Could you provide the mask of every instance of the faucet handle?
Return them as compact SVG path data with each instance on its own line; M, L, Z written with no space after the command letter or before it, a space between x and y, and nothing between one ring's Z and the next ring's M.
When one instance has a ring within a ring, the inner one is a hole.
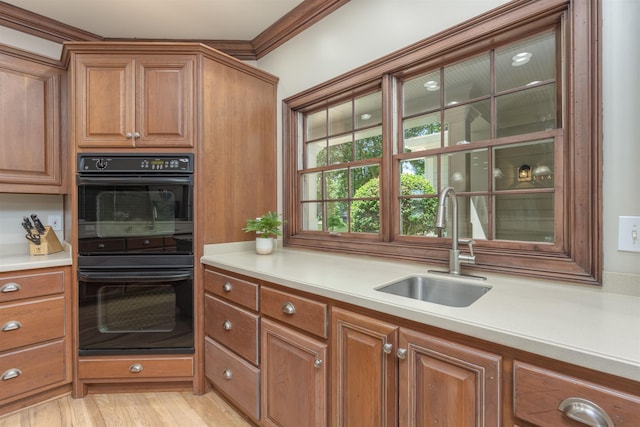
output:
M460 244L467 244L469 248L470 256L474 258L475 258L473 252L473 244L475 244L475 241L472 239L459 239L458 242Z

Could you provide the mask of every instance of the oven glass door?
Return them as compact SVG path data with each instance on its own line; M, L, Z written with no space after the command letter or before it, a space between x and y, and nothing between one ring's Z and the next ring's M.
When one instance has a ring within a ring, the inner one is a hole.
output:
M79 251L80 255L168 253L189 254L193 252L193 215L192 176L177 177L145 176L93 176L85 178L78 177L78 223Z
M122 271L118 270L90 271L79 270L79 341L80 355L168 353L193 353L193 269L168 269L167 271L158 270Z

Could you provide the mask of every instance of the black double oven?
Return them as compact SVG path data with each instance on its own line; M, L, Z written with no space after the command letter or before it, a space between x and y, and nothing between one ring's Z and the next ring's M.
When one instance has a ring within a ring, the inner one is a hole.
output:
M194 269L193 232L193 157L189 154L79 154L77 158L78 243L79 355L155 354L194 353L193 324L193 291Z

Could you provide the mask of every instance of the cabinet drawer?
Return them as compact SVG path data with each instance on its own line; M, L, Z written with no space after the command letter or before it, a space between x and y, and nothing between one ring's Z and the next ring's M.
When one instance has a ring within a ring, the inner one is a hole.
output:
M8 305L6 304L0 307L0 351L11 349L65 336L65 301L63 296L52 298Z
M147 379L160 378L193 377L193 359L190 355L183 357L129 357L125 358L105 357L93 357L79 360L78 374L80 379Z
M222 300L206 294L205 301L205 333L216 340L256 365L258 364L258 336L259 318L257 315L232 305Z
M322 303L305 298L269 288L261 287L261 312L266 315L283 322L299 328L323 338L327 338L327 305Z
M257 312L258 308L258 285L235 278L217 273L209 270L205 270L204 286L206 291L236 303Z
M205 342L205 375L214 385L217 389L221 391L241 409L255 421L259 420L260 414L259 410L260 394L260 370L244 360L207 336Z
M57 271L53 272L19 275L7 275L9 274L0 275L0 303L22 299L61 293L64 291L64 271Z
M60 340L55 342L6 353L0 356L0 375L2 379L0 383L0 402L26 392L30 392L39 388L65 380L65 372L64 341Z
M578 425L562 412L559 407L564 400L571 398L585 399L596 405L608 414L615 426L640 426L640 396L635 396L619 392L602 386L516 361L514 365L514 413L518 418L538 425L571 426ZM578 401L575 408L580 407L583 402ZM580 416L580 410L573 411Z

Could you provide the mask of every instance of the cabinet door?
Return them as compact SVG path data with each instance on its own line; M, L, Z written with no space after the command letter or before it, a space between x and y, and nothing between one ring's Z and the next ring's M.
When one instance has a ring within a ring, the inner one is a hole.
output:
M140 135L134 140L137 147L193 147L194 97L194 57L188 56L149 56L137 57L136 64L137 95L135 132Z
M133 147L135 143L133 136L135 119L135 68L133 56L116 56L93 54L77 55L76 64L76 95L75 99L76 109L76 142L79 147Z
M326 385L327 378L326 359L327 348L326 344L289 329L267 319L263 319L261 332L262 382L262 425L267 426L290 427L311 426L326 427L327 396Z
M0 192L33 193L64 193L61 165L61 98L60 87L62 70L58 71L44 65L37 64L8 55L0 54Z
M397 346L398 326L339 309L333 308L332 316L332 425L349 427L362 426L395 426L397 417L396 404L396 379L397 375L395 351Z
M488 353L428 335L401 328L399 342L399 400L400 426L474 426L483 427L498 426L500 422L500 356Z

